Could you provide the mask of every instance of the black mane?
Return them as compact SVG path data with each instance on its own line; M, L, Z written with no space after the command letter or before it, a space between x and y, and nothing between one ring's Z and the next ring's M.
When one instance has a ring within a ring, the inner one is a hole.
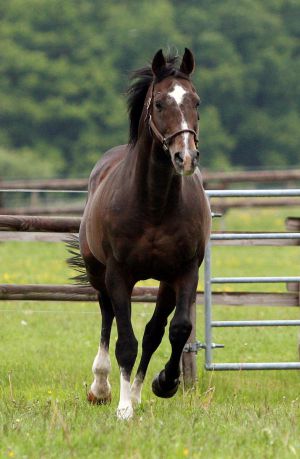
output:
M149 88L152 83L156 83L169 76L180 77L188 80L188 76L175 67L176 63L178 62L179 56L177 55L168 55L166 59L167 64L159 75L154 77L152 70L151 65L138 69L132 73L130 78L131 84L127 91L127 105L130 123L129 136L129 144L133 146L137 142L138 136L138 130L140 118L143 110L146 95Z

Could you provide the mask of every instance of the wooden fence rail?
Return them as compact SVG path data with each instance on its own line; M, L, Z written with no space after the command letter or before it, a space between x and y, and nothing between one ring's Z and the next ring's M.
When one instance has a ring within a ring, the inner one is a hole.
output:
M22 216L0 215L0 231L21 231L34 232L39 231L46 232L75 233L79 231L80 221L81 223L81 218L73 217L52 217Z
M32 216L82 216L84 208L84 204L78 204L64 203L60 206L56 205L32 206L16 207L0 207L0 215L14 215L19 216L23 215Z
M241 199L229 198L225 199L211 198L211 206L213 211L225 213L228 209L233 208L271 207L290 207L299 205L299 198L275 198L271 199L259 198L251 198ZM54 205L19 207L0 207L0 215L14 215L19 216L24 215L33 216L37 215L42 216L79 216L83 214L84 207L84 203L80 204L72 204L64 202L61 206Z
M203 171L203 179L205 184L209 185L212 183L215 188L217 182L222 187L235 183L255 183L288 182L296 182L300 181L300 169L290 169L288 170L273 170L241 171L213 172ZM67 190L87 190L88 180L87 178L63 178L61 179L22 180L0 180L0 188L5 189L35 189L52 190L56 189Z
M259 183L292 182L296 182L300 181L300 169L296 169L292 170L285 170L271 171L267 170L249 171L240 171L218 172L204 172L204 181L207 185L215 187L217 182L222 187L226 187L230 184L243 183Z
M90 286L75 285L47 284L0 284L0 300L5 301L21 300L22 301L61 301L84 302L93 302L97 301L97 292ZM300 305L300 300L299 291L289 291L291 292L273 293L251 292L213 292L213 304L233 306L252 306L259 305L295 307ZM158 287L135 287L133 291L132 298L132 302L153 303L156 301ZM203 292L197 291L196 304L203 304L204 298Z
M18 240L26 241L35 240L52 242L65 241L69 233L78 233L81 220L79 217L27 216L16 216L0 215L0 241L11 240ZM270 245L274 246L283 245L299 245L299 240L291 239L272 239L268 240L260 239L241 239L239 240L224 240L212 241L216 245ZM295 227L297 219L293 218L293 224ZM212 234L220 234L219 231ZM226 234L226 232L222 232L221 234Z
M53 190L60 189L65 191L70 190L76 190L78 191L83 190L87 190L88 180L87 178L77 179L73 179L64 178L60 179L44 179L38 180L34 179L18 180L0 180L0 189L14 190L23 189L33 190L37 189L46 190Z

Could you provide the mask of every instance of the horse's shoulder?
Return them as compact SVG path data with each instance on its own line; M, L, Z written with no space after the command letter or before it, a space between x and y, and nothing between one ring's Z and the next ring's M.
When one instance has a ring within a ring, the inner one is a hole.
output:
M128 150L128 145L120 145L109 150L105 153L103 155L98 161L93 168L89 178L89 191L93 192L98 186L114 168L118 164L122 161Z

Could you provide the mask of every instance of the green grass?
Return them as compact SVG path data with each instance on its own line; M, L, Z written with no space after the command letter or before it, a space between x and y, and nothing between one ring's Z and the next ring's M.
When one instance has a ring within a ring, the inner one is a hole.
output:
M112 338L112 353L113 369L111 377L113 396L112 405L103 407L89 406L85 400L86 387L92 382L91 366L98 344L100 322L97 304L88 303L0 302L0 458L133 458L287 458L300 457L300 377L298 371L234 372L207 373L203 369L203 352L198 353L198 383L194 390L183 392L182 387L173 399L165 400L156 398L151 391L151 379L163 366L169 356L169 343L166 337L151 362L143 394L143 402L130 423L117 421L115 415L118 400L119 380L117 365L113 353L116 331L114 326ZM225 344L225 348L214 351L214 361L297 361L298 329L290 328L217 329L214 333L214 342ZM25 243L6 243L0 245L0 283L66 283L70 274L64 263L66 253L63 244ZM299 248L215 247L213 255L213 275L296 275L299 271ZM245 307L241 308L214 306L214 319L299 319L298 308ZM276 212L271 210L253 213L253 219L242 226L244 210L226 214L226 229L267 229L284 230L285 211ZM136 333L140 341L146 323L151 314L152 305L136 304L133 308L133 320ZM199 340L203 339L203 310L199 305L197 323ZM283 290L284 286L275 285L270 289ZM258 291L257 285L248 287Z

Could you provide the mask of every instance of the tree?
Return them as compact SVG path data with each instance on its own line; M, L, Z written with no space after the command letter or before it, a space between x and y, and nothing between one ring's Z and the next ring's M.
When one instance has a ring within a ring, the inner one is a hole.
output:
M128 73L148 62L159 48L183 50L187 45L196 55L197 69L193 78L202 100L200 130L200 138L205 165L212 168L267 166L271 164L285 166L299 164L300 137L297 127L300 108L299 56L300 30L299 22L300 4L292 0L225 0L221 2L214 0L168 0L112 2L101 0L50 0L12 0L0 4L1 27L0 74L0 145L7 151L31 151L35 157L42 157L53 166L47 169L50 173L62 175L86 175L102 153L114 145L127 142L128 130L125 93L128 82Z

